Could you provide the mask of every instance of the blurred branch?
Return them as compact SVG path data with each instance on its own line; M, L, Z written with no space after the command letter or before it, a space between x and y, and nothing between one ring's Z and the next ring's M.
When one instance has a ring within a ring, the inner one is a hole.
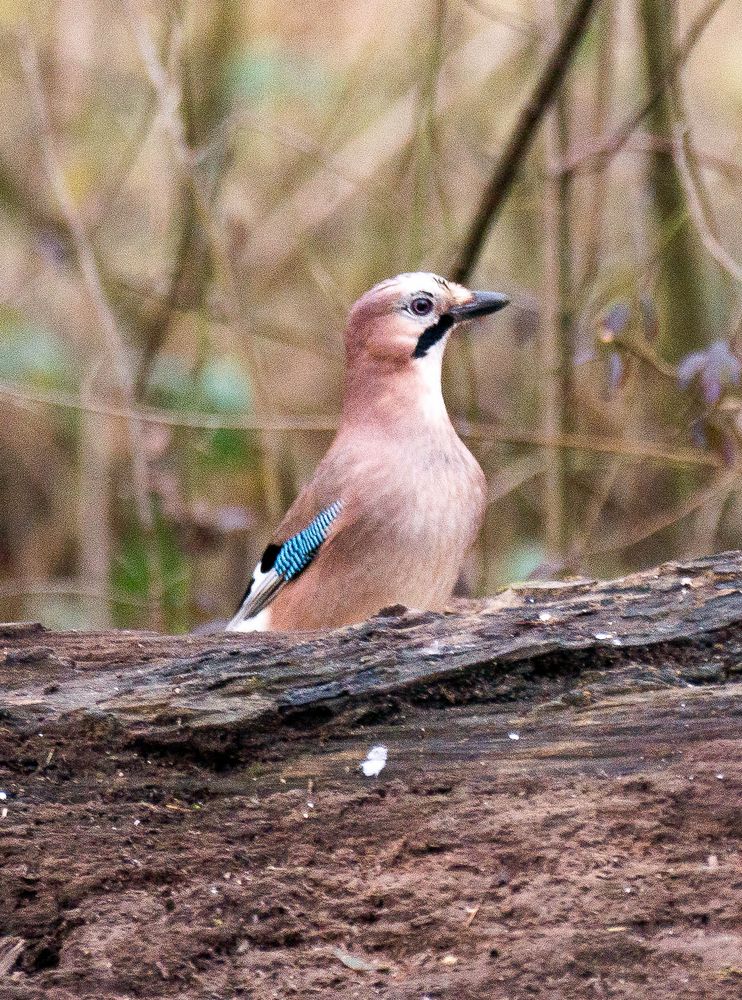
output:
M517 459L506 466L498 468L492 480L488 483L487 498L486 502L488 506L501 500L514 492L531 479L543 474L546 464L543 454L529 454Z
M572 252L570 206L571 202L571 178L549 176L544 185L543 212L543 290L544 306L539 329L541 420L542 431L546 437L560 437L571 429L570 418L573 401L572 370ZM550 456L544 480L543 511L544 544L550 560L559 556L566 546L568 530L567 503L569 464L569 452L558 450ZM547 162L560 162L569 146L569 97L568 82L565 75L562 85L544 119L544 143ZM559 25L561 4L558 0L553 14Z
M711 152L707 149L698 149L693 152L700 163L724 177L730 185L742 182L742 165L730 155L727 156ZM640 153L657 152L670 156L674 155L674 140L665 137L643 133L639 133L632 136L626 143L626 148L634 152Z
M541 27L533 20L517 14L514 8L509 8L501 4L493 3L485 3L480 0L464 0L465 4L489 20L506 25L512 29L531 36L539 36Z
M60 391L22 388L5 383L0 383L0 396L23 408L40 404L83 412L93 413L124 420L129 419L132 413L143 423L180 428L209 430L282 431L332 431L338 427L338 418L296 417L243 417L231 420L218 415L200 412L184 413L143 406L135 409L96 402L89 402L74 394Z
M656 444L577 433L565 433L555 436L536 432L502 429L496 426L484 424L473 425L458 421L456 427L463 437L475 440L493 440L505 443L531 445L548 448L621 455L638 459L649 459L684 465L696 465L720 468L724 465L719 457L695 448L674 448Z
M99 596L105 594L111 573L112 559L112 543L115 533L112 528L113 496L111 420L85 411L81 417L78 444L78 486L77 497L78 519L77 570L80 581L88 584ZM111 626L110 607L104 596L100 596L88 603L85 625L90 628L105 628ZM85 394L87 400L91 398L91 391L86 387Z
M597 50L592 86L592 113L590 126L592 134L602 134L606 131L614 87L614 59L616 32L614 3L608 2L601 7L596 24ZM601 265L607 202L608 163L605 163L592 175L588 188L588 200L582 256L583 263L580 284L582 292L589 289L597 276Z
M693 22L682 40L675 48L665 67L661 78L646 98L622 124L607 136L602 137L589 147L569 157L557 168L560 173L572 173L585 169L592 168L607 157L615 156L626 144L635 130L653 110L691 54L696 44L714 16L723 5L726 0L714 0L704 8Z
M674 158L653 154L649 160L647 176L658 260L657 295L661 305L661 333L665 348L671 356L680 357L704 343L709 333L710 321L707 295L704 287L700 243L688 220L689 210ZM674 142L675 124L684 117L682 94L678 71L669 69L673 63L673 40L676 22L677 0L658 6L654 0L639 0L638 12L646 86L650 94L659 94L649 113L649 126L652 132Z
M269 311L246 314L253 327L256 338L310 353L328 360L335 360L337 356L337 342L327 334L323 341L319 332L306 327L279 322ZM170 286L163 292L144 281L137 280L129 275L118 275L109 279L119 296L139 302L139 312L150 310L150 320L144 320L145 326L162 311L167 311L170 293ZM222 302L205 300L201 305L200 312L211 324L222 326L229 325L231 313ZM172 307L175 313L187 312L187 304L176 299Z
M709 503L715 503L722 497L726 498L732 491L742 489L742 469L735 467L719 473L708 487L696 492L676 506L672 511L650 517L638 524L630 531L624 528L605 536L599 545L591 548L590 555L601 554L627 548L637 544L665 529L672 527Z
M424 70L419 88L418 106L416 112L415 140L413 154L414 161L411 211L407 226L410 241L406 256L413 270L420 266L425 256L425 237L438 166L440 144L436 124L436 102L443 59L447 9L447 0L435 0L430 33L431 37L424 63Z
M158 56L155 44L136 0L125 0L131 26L137 41L144 66L157 95L163 122L169 134L180 168L189 184L200 222L207 236L214 264L221 280L232 320L248 334L245 341L251 367L251 376L254 389L253 405L257 413L264 414L274 407L275 393L265 380L262 365L253 340L253 333L246 319L239 282L233 265L227 240L213 215L209 192L198 168L198 153L189 147L183 120L179 112L181 94L167 73ZM260 453L260 468L263 490L269 515L278 520L283 505L280 493L279 475L274 460L275 444L264 440Z
M333 153L319 171L307 179L255 228L245 251L245 259L265 271L269 266L274 274L291 259L306 233L326 223L343 203L357 194L359 187L368 182L379 170L407 147L414 132L418 98L417 87L412 87L389 107L367 128ZM437 114L465 99L468 92L476 92L509 57L521 49L508 29L494 24L457 48L450 50L444 60L437 100ZM456 72L462 65L467 68L463 91L461 76ZM343 176L355 179L343 182Z
M452 270L455 280L465 282L476 265L488 235L510 190L520 164L530 148L538 126L568 70L579 43L586 32L591 16L601 0L577 0L539 78L518 117L492 177L483 194L458 259Z
M121 398L124 402L125 421L129 442L132 471L132 488L137 516L148 550L150 582L155 584L157 598L161 592L159 568L155 553L154 520L149 491L149 475L141 420L134 407L134 392L124 344L105 293L92 248L80 216L68 188L55 148L37 53L28 28L19 32L19 54L38 128L38 139L45 171L56 196L70 236L80 270L97 318L105 352L108 356ZM159 611L159 599L151 604L155 622Z
M735 261L714 235L707 219L697 186L690 169L686 147L688 140L688 127L683 125L678 128L674 146L675 161L685 193L689 210L695 226L704 246L711 257L737 282L742 282L742 266Z
M103 588L81 586L78 580L59 578L20 580L7 579L0 582L0 597L4 598L24 596L56 596L83 597L96 601L126 605L134 607L146 607L145 603L130 596Z
M647 342L635 336L627 336L619 334L602 334L600 339L603 344L611 344L641 361L663 379L669 381L676 387L678 383L678 375L676 367L664 361Z
M731 487L729 491L721 492L713 499L699 509L694 525L692 537L684 550L690 555L696 554L700 556L717 551L717 540L725 508L732 493Z
M197 150L205 198L210 213L217 197L232 143L231 131L222 127L230 115L231 107L225 83L226 67L232 57L237 39L233 17L238 7L229 0L218 0L212 7L201 32L190 36L187 44L179 44L181 31L177 20L170 21L170 61L182 60L181 89L179 109L183 125L183 138L188 149ZM209 283L212 278L212 252L194 191L192 172L182 178L174 217L180 230L167 291L143 324L142 333L143 349L136 373L137 395L143 395L158 357L167 339L177 309L200 310L204 309ZM152 93L154 105L161 115L161 100L155 89ZM177 63L167 69L171 78L175 75Z
M492 424L457 421L456 426L460 434L468 439L560 449L622 455L638 459L648 459L675 464L721 468L723 463L720 457L696 448L675 448L658 444L574 433L552 436L526 430L508 430ZM188 414L143 406L135 412L140 421L157 425L200 430L227 430L293 432L330 432L338 428L339 418L294 417L248 418L242 417L233 420L199 411ZM126 420L130 415L129 409L97 403L88 403L74 394L57 391L21 388L0 382L0 397L24 409L38 404L85 412L89 412Z
M135 0L124 0L130 21L148 77L157 95L162 121L170 137L179 166L190 186L201 223L208 236L212 254L224 284L228 299L236 317L242 319L240 296L227 242L212 212L210 198L206 185L198 170L198 151L191 149L187 142L184 121L179 111L181 100L180 90L170 78L158 55L153 38ZM258 391L262 395L264 391L261 369L248 337L248 349L252 356L253 373Z
M81 219L68 189L54 146L36 49L29 33L23 30L19 38L20 57L38 126L38 135L44 166L70 233L78 263L96 314L106 350L112 363L119 390L126 404L126 420L130 442L133 476L133 486L139 520L145 530L149 531L154 527L148 489L148 474L140 421L132 405L134 400L132 382L127 362L125 347L106 297L93 252Z
M181 231L175 256L175 261L165 295L158 297L155 301L154 309L142 324L143 344L134 379L136 398L143 398L158 356L165 343L172 320L182 301L191 249L193 244L195 223L192 199L186 199L181 226Z
M65 220L54 213L40 206L37 198L26 190L15 178L11 168L0 159L0 199L5 209L21 217L37 236L48 235L58 246L62 255L71 253L71 237Z
M181 96L179 90L169 77L159 58L154 41L135 0L125 0L125 4L144 66L157 95L162 121L168 133L181 170L189 183L202 226L207 234L213 256L221 277L227 297L235 318L244 326L239 288L226 239L213 216L209 193L198 169L198 152L191 149L188 145L184 123L179 111ZM249 336L247 339L256 391L264 404L269 398L258 359Z

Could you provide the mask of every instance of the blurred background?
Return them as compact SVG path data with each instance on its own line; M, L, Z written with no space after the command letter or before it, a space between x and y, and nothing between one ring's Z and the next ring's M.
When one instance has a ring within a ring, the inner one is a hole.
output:
M491 491L486 524L466 571L463 590L478 596L528 576L617 575L666 559L742 546L740 357L742 345L742 5L736 0L614 0L579 3L581 24L570 22L574 0L328 0L288 4L274 0L69 0L1 1L0 22L0 620L33 618L56 627L131 626L181 631L232 612L272 529L329 444L340 404L343 316L356 297L378 280L404 270L427 269L512 295L512 307L448 346L444 389L450 412L487 473ZM559 85L550 100L539 89L550 66Z

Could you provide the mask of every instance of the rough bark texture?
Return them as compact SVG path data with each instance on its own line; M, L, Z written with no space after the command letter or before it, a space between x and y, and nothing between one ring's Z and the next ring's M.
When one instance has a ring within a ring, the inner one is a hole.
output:
M736 998L742 993L742 764L742 553L729 553L605 583L585 581L515 588L487 602L461 602L445 616L390 609L363 625L328 634L177 637L138 633L51 633L33 624L0 626L0 766L1 812L0 998L250 997L520 998L525 997ZM370 746L388 746L388 766L374 779L357 770Z

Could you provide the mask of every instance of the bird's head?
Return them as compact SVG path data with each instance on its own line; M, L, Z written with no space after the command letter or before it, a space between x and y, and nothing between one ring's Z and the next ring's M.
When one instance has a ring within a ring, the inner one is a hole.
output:
M418 366L430 359L439 363L449 334L460 324L497 311L508 304L509 299L501 293L474 291L432 273L417 272L401 274L376 285L359 299L352 308L346 330L346 347L349 363L361 357L396 366Z

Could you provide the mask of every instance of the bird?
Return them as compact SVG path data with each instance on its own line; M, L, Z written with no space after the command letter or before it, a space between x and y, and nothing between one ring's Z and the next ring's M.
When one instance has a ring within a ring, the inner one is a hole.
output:
M400 605L422 610L442 610L451 596L464 561L480 530L485 510L486 482L482 470L453 428L442 396L442 360L448 338L460 325L498 311L510 302L506 294L471 290L435 273L403 273L375 285L352 306L344 333L345 373L340 424L331 446L281 522L262 555L227 631L298 631L336 628L364 621L387 606Z

